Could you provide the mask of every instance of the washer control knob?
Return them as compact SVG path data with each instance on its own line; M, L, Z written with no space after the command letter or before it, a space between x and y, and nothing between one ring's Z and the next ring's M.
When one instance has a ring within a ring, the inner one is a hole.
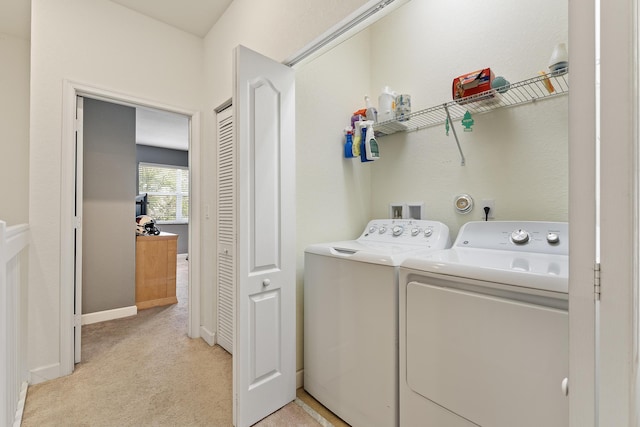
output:
M370 233L374 233L376 231L377 227L375 226L371 226L371 228L370 226L368 230L369 232Z
M392 230L393 236L400 236L404 231L404 227L399 225L395 225Z
M424 233L425 237L429 237L432 236L433 232L433 230L429 228L428 228L424 230Z
M559 234L553 232L549 232L546 238L548 243L551 244L555 244L559 243L560 239Z
M516 244L524 244L528 242L530 237L529 233L526 230L520 229L513 231L511 235L511 240Z
M411 234L414 238L416 236L420 233L420 229L416 227L411 230Z
M381 226L379 229L379 234L383 234L386 233L386 229L387 230L385 226Z

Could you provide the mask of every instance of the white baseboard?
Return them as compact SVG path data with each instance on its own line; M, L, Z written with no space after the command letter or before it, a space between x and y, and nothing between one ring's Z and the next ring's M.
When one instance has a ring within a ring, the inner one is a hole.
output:
M28 387L28 383L26 381L22 383L21 391L20 392L14 419L13 427L19 427L21 426L24 409L26 401L26 396Z
M125 307L109 310L102 311L93 313L83 314L81 319L82 325L86 325L110 320L132 316L137 315L137 308L134 304L134 306Z
M54 364L37 368L30 371L30 384L34 385L40 383L53 379L57 378L61 376L61 367L59 362Z
M303 369L296 371L296 389L303 387L303 374L304 370Z
M200 326L200 334L201 338L211 346L214 346L216 343L215 335L216 336L215 332L212 332L208 330L205 326Z

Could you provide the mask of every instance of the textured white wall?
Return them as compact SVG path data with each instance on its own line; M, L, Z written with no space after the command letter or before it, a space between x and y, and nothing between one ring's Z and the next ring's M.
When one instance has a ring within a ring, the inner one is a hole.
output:
M455 126L468 164L462 168L453 136L446 137L444 126L379 138L382 160L375 163L372 174L372 210L374 218L388 216L388 203L425 201L427 218L445 222L454 234L466 221L482 219L481 206L465 216L454 213L453 200L456 194L469 193L477 203L482 199L495 199L497 220L568 220L568 97L564 97L499 111L474 117L475 125L471 133L463 132L458 121ZM536 76L538 71L547 69L548 61L555 44L568 41L568 7L566 2L546 0L536 4L535 13L516 2L462 0L454 2L432 2L413 0L372 28L372 92L378 95L385 84L400 93L411 94L414 111L451 100L451 85L453 77L489 66L512 83Z
M32 244L30 250L29 327L30 367L45 377L32 376L35 382L55 376L60 362L60 246L61 147L62 87L64 79L191 111L201 110L203 43L201 39L170 27L106 0L33 0L32 5L32 48L30 170L30 219L32 234ZM73 286L67 282L62 286Z
M366 0L333 0L322 2L302 2L295 0L276 0L268 2L257 2L250 0L235 0L205 38L205 83L206 111L211 111L232 96L232 50L238 43L278 61L286 60L368 1ZM353 100L339 94L335 96L326 91L312 93L314 97L321 92L323 98L319 105L328 105L337 111L328 111L323 108L313 110L319 119L302 126L297 119L297 156L303 160L298 160L297 193L299 198L304 198L297 210L298 225L297 234L299 243L309 241L308 232L315 233L307 227L300 227L330 210L334 218L342 217L346 206L342 204L349 201L351 207L358 204L360 209L368 209L368 195L361 200L349 200L346 196L350 186L361 181L358 173L350 179L350 173L339 159L339 141L341 130L347 123L341 112L352 113ZM203 204L211 206L211 212L215 212L215 142L215 116L207 114L204 119L204 141L210 142L203 145L203 162L209 166L203 169ZM211 306L211 301L215 301L214 264L204 262L202 272L203 282L202 297L203 305L201 323L211 331L215 331L216 319L215 305ZM298 285L298 340L297 363L298 369L302 368L302 304L301 281ZM215 259L216 250L213 239L203 239L202 260ZM330 156L331 168L343 169L335 179L322 182L324 174L323 168L324 162ZM210 219L203 221L203 236L215 236L215 216L211 215ZM302 195L301 191L313 191L314 183L321 189L314 201L308 202L312 194ZM343 79L341 85L349 85L356 76L356 69L347 71L348 78ZM342 231L347 239L353 236L347 221ZM338 203L329 189L335 189L340 194ZM329 69L333 76L339 77L342 70ZM325 229L326 225L314 220L313 226ZM318 149L318 158L305 150ZM330 131L331 138L324 138L324 130ZM298 92L295 101L304 102ZM297 108L297 114L301 114L301 109ZM311 137L315 143L307 142Z
M469 192L478 202L483 198L495 199L497 219L567 220L568 172L567 97L478 116L472 133L458 131L468 164L462 168L453 137L446 137L444 126L411 133L380 138L382 159L371 164L343 158L341 149L344 139L342 132L352 112L364 106L363 95L370 94L374 105L384 84L412 96L414 111L450 100L453 77L489 65L513 82L537 75L537 71L545 69L554 44L567 41L567 5L546 0L532 17L529 9L499 1L477 3L471 0L444 2L413 0L352 39L298 69L297 73L298 253L298 339L301 346L303 251L309 243L351 239L359 234L369 219L388 217L388 203L425 201L427 218L443 221L450 227L453 237L464 222L480 219L481 208L464 217L453 212L453 199L456 194Z
M371 216L371 163L361 163L359 159L346 159L343 155L344 128L349 124L351 114L361 106L370 85L369 76L361 70L369 68L370 56L368 31L364 31L296 71L296 108L297 216L297 232L298 368L303 366L303 296L304 250L309 244L327 241L350 240L358 236Z
M0 56L2 63L0 71L0 138L0 219L5 221L10 225L28 222L29 144L29 106L30 44L28 40L5 34L0 33Z

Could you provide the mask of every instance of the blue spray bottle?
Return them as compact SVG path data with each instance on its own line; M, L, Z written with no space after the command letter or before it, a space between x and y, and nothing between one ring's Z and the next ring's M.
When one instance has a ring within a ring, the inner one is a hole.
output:
M350 125L344 129L346 140L344 147L344 154L345 158L352 158L354 157L353 152L353 129Z

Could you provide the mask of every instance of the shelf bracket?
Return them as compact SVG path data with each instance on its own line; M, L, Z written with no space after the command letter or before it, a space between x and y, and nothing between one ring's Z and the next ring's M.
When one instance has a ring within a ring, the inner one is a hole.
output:
M451 118L447 104L443 104L443 107L446 112L447 118L454 136L461 158L461 166L465 166L465 158L459 142L455 128L455 127Z

